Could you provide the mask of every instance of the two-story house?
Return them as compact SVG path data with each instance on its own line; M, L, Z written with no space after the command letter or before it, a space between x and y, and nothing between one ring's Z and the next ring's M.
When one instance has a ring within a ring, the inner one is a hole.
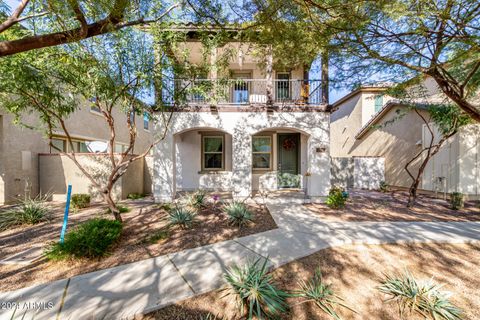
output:
M258 191L269 191L283 189L301 189L314 201L326 196L330 187L329 125L330 115L328 104L322 100L322 81L308 78L308 70L302 65L292 65L282 68L271 52L261 57L255 54L255 44L237 41L233 39L222 46L207 49L208 62L212 67L225 51L230 51L226 68L220 70L214 67L200 79L188 79L175 77L175 84L163 83L163 88L170 87L170 91L162 90L162 101L173 106L164 112L173 112L166 138L154 150L154 196L156 201L168 201L175 197L177 191L206 190L230 191L234 198L246 198ZM199 31L193 26L187 26L182 30L177 28L177 32L185 32L187 39L182 45L187 51L185 63L198 67L206 53L199 36ZM183 104L175 104L174 97L185 88L190 88Z
M432 137L424 121L419 114L427 121L434 130L434 142L439 140L440 136L431 120L427 107L429 103L445 103L446 99L432 78L424 78L420 85L411 88L421 92L410 104L416 104L417 113L411 107L386 95L386 86L367 86L359 88L332 104L331 127L331 154L336 172L342 169L348 170L345 164L359 157L384 158L384 178L386 183L393 187L405 189L410 187L412 180L405 169L405 165L430 143ZM446 142L435 156L430 159L423 174L420 187L422 191L441 193L461 192L471 199L478 199L480 195L480 124L472 124L463 128ZM347 174L334 174L333 183L345 184L350 187L353 185ZM410 170L415 176L424 157L420 157L409 165Z

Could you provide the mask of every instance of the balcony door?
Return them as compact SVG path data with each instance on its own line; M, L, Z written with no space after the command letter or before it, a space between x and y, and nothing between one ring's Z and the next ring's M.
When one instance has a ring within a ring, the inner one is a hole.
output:
M234 72L233 76L232 97L232 103L237 104L245 104L249 102L250 88L250 82L247 80L251 79L251 73L247 72Z
M290 73L286 72L279 72L277 73L276 86L276 100L279 101L284 101L289 100L291 99L290 88Z

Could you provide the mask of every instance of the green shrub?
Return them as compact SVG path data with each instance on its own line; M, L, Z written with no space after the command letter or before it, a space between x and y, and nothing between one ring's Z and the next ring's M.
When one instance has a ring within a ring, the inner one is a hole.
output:
M33 225L45 221L50 220L51 216L51 212L45 202L46 197L41 197L41 196L33 199L29 199L21 200L19 205L11 209L1 212L0 213L0 231L1 231L17 226L27 224Z
M116 206L120 213L126 213L130 211L130 208L126 206L121 204L117 204ZM110 208L107 208L106 212L107 214L111 214L112 212Z
M98 258L107 255L108 251L119 238L122 230L122 224L118 221L98 218L94 218L81 224L66 234L63 244L59 243L55 243L48 248L45 255L50 259L55 260L59 260L73 257L74 258Z
M387 183L385 181L381 181L380 184L380 191L385 193L389 191L389 187Z
M141 199L145 197L145 195L143 194L135 193L131 193L127 195L127 199L134 200Z
M267 269L267 259L262 263L260 258L252 262L249 262L242 266L235 265L228 269L224 277L229 287L222 290L226 291L225 297L234 295L240 314L246 314L250 320L255 316L259 319L279 317L283 313L287 311L288 307L285 299L289 296L289 294L277 288L272 278Z
M72 207L76 209L79 209L88 207L90 205L91 197L89 194L73 194L71 198Z
M197 209L201 209L205 207L206 205L206 196L205 192L201 191L197 191L189 196L188 200L188 204L194 208Z
M196 213L193 211L183 207L176 207L169 212L169 217L170 225L177 225L184 229L191 228L196 219Z
M453 192L450 197L450 201L451 207L453 210L458 210L463 208L464 206L464 197L463 193L457 192Z
M299 282L300 290L296 291L295 296L303 298L302 303L310 302L314 302L318 308L334 319L341 319L335 310L337 306L346 308L354 312L357 312L343 303L343 299L335 294L330 284L324 284L322 277L321 271L318 267L315 271L314 276L306 282L302 280Z
M234 201L224 206L224 210L227 214L230 223L239 227L243 227L253 220L252 214L248 209L244 203L238 201Z
M331 208L335 209L339 209L345 207L345 204L348 197L348 193L342 188L338 187L332 187L329 192L329 194L327 198L325 203Z
M460 320L462 317L462 311L450 302L448 293L440 291L442 285L435 284L431 279L427 281L419 282L407 271L403 275L397 276L387 276L378 288L381 292L390 296L389 301L397 302L399 309L400 316L402 319L407 311L411 314L415 312L425 318L429 318L435 320L439 319L450 320Z

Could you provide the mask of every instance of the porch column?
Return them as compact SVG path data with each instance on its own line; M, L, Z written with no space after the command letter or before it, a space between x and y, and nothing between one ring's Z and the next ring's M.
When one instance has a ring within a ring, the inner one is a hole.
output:
M252 171L251 173L252 162L251 151L252 153L251 142L251 135L244 131L241 128L236 130L232 136L232 195L234 199L243 200L251 196L252 190Z
M156 145L154 149L153 179L153 190L155 202L168 202L173 200L175 196L175 186L174 143L174 135L168 134L165 139Z
M271 45L270 44L267 48L266 63L266 89L267 101L267 105L272 105L274 100L273 99L273 50Z
M210 66L209 79L213 79L213 95L211 98L211 102L215 104L218 102L217 95L218 97L218 90L217 81L218 77L217 58L217 47L214 46L213 48L210 48Z

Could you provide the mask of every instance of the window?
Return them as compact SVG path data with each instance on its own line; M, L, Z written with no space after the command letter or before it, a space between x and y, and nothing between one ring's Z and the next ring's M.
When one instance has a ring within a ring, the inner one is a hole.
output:
M282 100L286 100L290 99L290 74L286 72L280 72L282 73L277 73L276 88L276 99L281 101Z
M217 136L203 136L202 150L202 170L222 170L224 167L224 135L219 135Z
M143 123L144 128L145 130L149 130L149 124L150 114L149 116L148 112L144 112Z
M376 113L380 111L382 109L383 105L383 96L381 95L376 95L375 98L375 111Z
M253 136L252 139L252 164L254 171L255 169L266 170L271 169L271 162L272 144L272 140L271 136Z
M53 138L51 141L53 146L55 146L50 148L52 153L62 152L66 152L66 142L65 140Z
M246 81L244 81L244 79L246 80L251 79L250 73L238 73L238 72L233 74L234 81L233 85L233 89L232 102L236 104L241 104L248 103L249 101L249 92L250 82Z

